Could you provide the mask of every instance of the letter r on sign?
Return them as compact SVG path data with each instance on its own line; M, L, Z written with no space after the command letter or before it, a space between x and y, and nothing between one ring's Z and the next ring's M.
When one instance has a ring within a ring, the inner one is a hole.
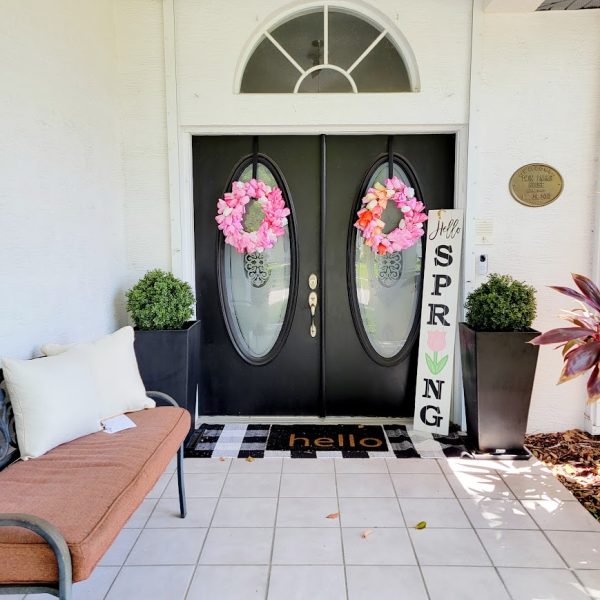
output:
M428 325L435 325L437 320L441 325L450 326L450 323L444 318L449 312L449 307L443 304L429 304L429 319L427 322Z

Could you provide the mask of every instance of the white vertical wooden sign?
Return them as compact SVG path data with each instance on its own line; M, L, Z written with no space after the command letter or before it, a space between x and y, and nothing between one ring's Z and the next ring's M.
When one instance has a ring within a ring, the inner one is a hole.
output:
M429 212L427 235L419 345L414 420L413 429L433 433L448 434L451 400L453 385L455 337L456 337L463 227L463 211L459 209L433 210Z

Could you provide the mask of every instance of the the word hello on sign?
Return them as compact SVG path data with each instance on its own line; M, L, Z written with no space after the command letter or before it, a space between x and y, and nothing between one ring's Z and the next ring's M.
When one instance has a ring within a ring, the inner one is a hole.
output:
M423 290L414 420L414 429L433 433L448 434L453 381L455 338L460 279L463 221L463 213L460 209L429 211Z

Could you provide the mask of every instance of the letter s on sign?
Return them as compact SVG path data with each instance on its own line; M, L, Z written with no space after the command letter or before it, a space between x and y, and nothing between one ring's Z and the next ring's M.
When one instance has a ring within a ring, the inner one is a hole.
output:
M453 262L453 258L452 254L453 250L451 245L441 244L435 250L434 265L444 267L450 266Z

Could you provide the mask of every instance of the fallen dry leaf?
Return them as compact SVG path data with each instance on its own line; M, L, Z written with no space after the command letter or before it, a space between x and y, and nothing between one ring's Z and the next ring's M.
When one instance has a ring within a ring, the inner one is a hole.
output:
M340 513L338 512L336 513L332 513L326 516L326 518L331 519L336 519L338 518Z
M367 529L362 532L361 537L364 539L368 539L368 538L374 531L371 529Z
M251 456L248 456L246 459L247 462L254 462L255 459Z
M421 521L415 525L415 529L419 530L423 529L427 527L427 525L426 521Z

